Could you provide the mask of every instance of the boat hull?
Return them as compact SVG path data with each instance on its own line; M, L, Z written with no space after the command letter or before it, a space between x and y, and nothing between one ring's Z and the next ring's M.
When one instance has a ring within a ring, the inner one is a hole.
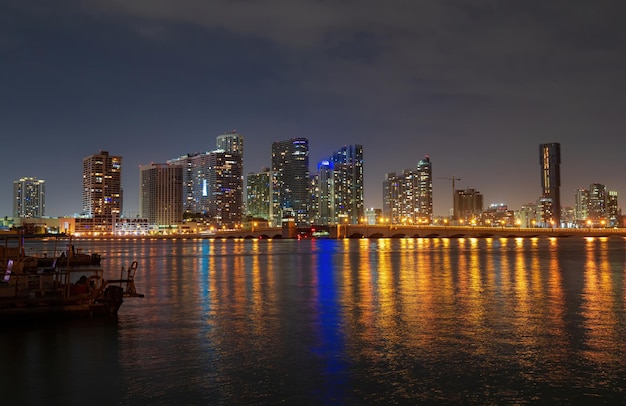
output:
M47 297L5 298L0 301L0 318L15 318L19 319L35 317L100 318L113 319L117 318L119 308L123 302L123 289L118 286L110 286L106 288L102 297L96 300L83 295L65 298L55 297Z

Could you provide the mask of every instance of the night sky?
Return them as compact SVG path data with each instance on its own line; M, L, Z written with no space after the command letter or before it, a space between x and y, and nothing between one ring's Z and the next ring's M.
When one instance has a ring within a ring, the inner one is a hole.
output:
M540 197L539 143L561 142L562 204L573 205L575 189L597 182L619 192L620 201L626 200L626 165L624 133L626 121L626 1L528 1L362 0L354 1L256 0L104 0L48 1L0 0L0 126L2 157L0 164L0 216L11 216L13 181L25 176L46 180L46 215L70 215L81 211L82 159L102 149L123 157L124 215L138 215L139 165L215 148L215 136L234 129L245 136L244 173L253 172L270 165L272 141L306 136L310 143L310 168L344 145L363 144L365 159L365 206L382 208L382 182L386 172L403 172L428 154L433 164L434 214L445 215L452 204L450 176L462 177L456 188L475 188L484 194L485 205L504 202L513 210Z

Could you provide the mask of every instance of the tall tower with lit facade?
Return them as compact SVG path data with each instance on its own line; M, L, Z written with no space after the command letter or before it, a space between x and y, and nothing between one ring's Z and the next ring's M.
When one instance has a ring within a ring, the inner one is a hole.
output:
M141 217L148 219L149 224L160 226L169 226L181 223L183 219L183 166L179 165L156 164L140 165L140 212Z
M43 217L45 214L45 181L30 177L27 177L14 181L13 196L13 218L34 218Z
M208 204L206 214L209 219L218 226L223 226L232 228L241 222L243 213L243 199L242 164L242 158L240 154L228 152L220 149L208 153L208 174L207 182Z
M333 163L328 160L324 160L319 163L317 168L318 172L312 183L312 187L315 187L315 193L313 197L315 201L314 205L316 212L315 223L321 225L337 224L337 220L335 208L335 184L334 167Z
M619 219L621 216L621 211L618 204L618 192L609 190L607 194L606 204L606 208L607 224L613 227L617 226L619 223Z
M356 224L364 220L364 206L363 147L359 145L351 145L343 147L336 151L325 161L320 165L319 184L319 210L323 210L326 205L331 211L323 216L333 223Z
M584 224L588 218L589 208L589 190L581 188L575 192L575 220L580 224Z
M198 160L199 160L200 153L192 153L172 159L166 161L168 165L177 165L182 167L182 187L183 213L199 213L202 211L199 207L199 199L195 192L194 181L196 177Z
M310 221L309 208L309 144L307 138L293 138L285 141L277 141L272 144L272 197L270 211L272 225L277 226L282 225L282 217L293 217L296 225L300 226L308 225Z
M216 139L216 149L209 152L201 152L189 154L167 161L167 165L181 165L183 169L183 209L185 214L189 214L193 217L203 217L217 226L233 226L241 221L243 213L243 195L244 191L243 176L243 135L233 132L219 135Z
M122 161L122 157L109 155L109 151L101 151L97 154L92 155L83 159L83 191L82 195L83 205L83 214L93 218L100 218L108 221L111 219L119 218L122 212L123 194L121 181Z
M418 188L418 179L415 171L410 169L405 169L401 174L391 173L387 173L383 186L384 195L383 196L384 204L383 215L386 220L393 224L399 224L409 222L416 223L416 217L417 198Z
M385 177L383 183L383 202L382 217L385 218L390 219L399 218L398 207L400 197L399 180L395 172L390 172L385 174Z
M233 226L241 222L244 212L243 202L244 184L243 171L244 143L244 136L234 131L218 135L216 139L216 150L210 154L215 158L215 163L210 171L213 189L210 207L210 214L219 220L219 224Z
M429 156L427 156L418 162L416 175L417 179L417 192L416 203L417 219L418 221L430 224L432 222L433 210L432 174L432 165Z
M432 222L432 165L428 156L418 162L416 169L405 169L400 175L394 172L386 174L383 184L383 216L393 224L402 224L411 223L415 224Z
M559 143L547 143L545 144L540 144L539 153L541 171L542 199L550 199L550 204L544 205L544 210L541 214L541 222L559 227L561 220L561 212L560 189L561 182L560 175L561 152Z
M606 209L607 193L606 186L598 183L594 183L589 186L588 212L588 216L592 221L600 223L602 220L606 218Z
M576 191L575 198L575 218L578 224L584 226L604 226L608 225L612 227L617 225L621 216L621 212L618 205L618 195L617 191L608 191L605 185L597 183L592 183L588 189L580 189Z
M248 173L247 177L246 192L246 199L247 203L246 210L247 215L253 218L259 218L269 220L270 206L270 186L271 180L269 168L263 168L261 172L255 173Z

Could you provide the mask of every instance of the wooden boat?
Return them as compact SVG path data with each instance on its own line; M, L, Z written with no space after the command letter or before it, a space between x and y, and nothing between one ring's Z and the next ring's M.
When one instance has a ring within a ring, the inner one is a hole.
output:
M135 291L134 276L138 264L134 261L127 271L123 267L121 273L125 276L115 280L106 280L102 278L103 272L101 268L57 268L42 270L35 272L23 272L15 271L13 261L9 260L0 285L0 317L13 316L67 316L116 318L125 297L144 297Z
M12 317L19 320L29 316L97 317L116 318L125 297L144 297L137 293L134 282L137 265L135 260L127 269L122 266L119 279L107 280L103 279L104 271L99 267L81 267L57 266L46 268L33 268L20 261L23 250L20 246L15 252L18 254L17 258L2 259L0 277L0 318Z

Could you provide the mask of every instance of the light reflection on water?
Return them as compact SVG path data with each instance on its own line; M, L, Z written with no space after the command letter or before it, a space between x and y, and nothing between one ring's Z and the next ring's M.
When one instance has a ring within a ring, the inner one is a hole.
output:
M348 404L409 402L492 403L569 402L621 402L626 386L626 367L622 359L626 347L625 294L625 239L573 239L465 238L451 239L306 240L302 241L245 240L207 240L79 241L83 249L101 252L110 278L117 278L120 267L138 259L138 289L146 298L125 300L117 324L70 323L16 328L3 332L0 346L16 349L0 356L0 366L24 387L2 383L1 390L26 403L49 399L43 394L63 393L63 400L79 404L83 383L109 376L108 402L127 404L146 403L177 404L273 404L277 403ZM35 384L41 392L23 390ZM60 378L56 370L71 380Z

